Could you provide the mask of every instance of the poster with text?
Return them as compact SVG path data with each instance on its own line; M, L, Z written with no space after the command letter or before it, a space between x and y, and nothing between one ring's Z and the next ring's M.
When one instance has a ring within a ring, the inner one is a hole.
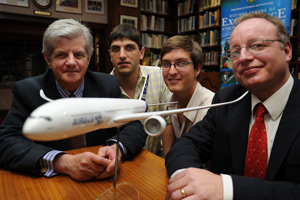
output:
M234 78L231 60L227 60L225 53L229 48L230 39L231 33L234 27L234 20L240 16L248 13L255 12L264 12L269 14L275 16L283 21L288 31L290 30L291 8L291 0L222 0L221 9L221 49L220 60L221 58L220 67L220 88L229 86L237 84Z

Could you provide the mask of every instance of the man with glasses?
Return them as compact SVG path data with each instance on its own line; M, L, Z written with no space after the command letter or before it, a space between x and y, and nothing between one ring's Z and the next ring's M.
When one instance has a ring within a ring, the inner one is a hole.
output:
M163 45L161 52L161 66L164 80L167 86L172 93L169 102L179 102L176 104L171 104L169 109L192 107L205 105L209 105L211 103L214 93L202 86L198 81L198 77L202 67L202 56L203 58L202 50L198 43L187 36L182 36L178 35L170 38ZM186 133L190 128L204 117L207 111L207 109L193 111L171 115L172 124L168 125L163 135L163 146L164 154L166 155L174 141Z
M143 58L145 50L142 45L140 35L137 29L132 24L126 24L121 24L115 27L110 34L109 41L109 52L112 64L113 64L114 68L111 74L117 76L122 92L123 98L138 99L146 79L147 75L149 75L149 79L146 98L147 104L158 104L156 105L149 106L148 111L153 111L166 110L166 105L160 104L159 106L158 103L164 103L169 92L163 80L161 71L159 67L151 66L140 66L140 62ZM161 147L161 137L156 137L148 136L145 145L145 149L155 154L160 155L162 154Z
M236 25L231 35L229 57L232 61L234 77L240 84L219 90L215 95L212 103L226 102L237 98L249 90L248 94L238 102L225 106L210 108L203 120L191 128L189 132L175 142L166 157L166 165L170 178L166 196L166 199L181 199L187 197L191 199L240 199L244 200L251 199L259 200L264 199L300 199L300 108L300 83L298 79L292 77L289 71L289 63L292 57L292 49L287 30L281 20L264 13L251 13L242 16L235 21ZM200 169L206 161L211 159L211 171Z

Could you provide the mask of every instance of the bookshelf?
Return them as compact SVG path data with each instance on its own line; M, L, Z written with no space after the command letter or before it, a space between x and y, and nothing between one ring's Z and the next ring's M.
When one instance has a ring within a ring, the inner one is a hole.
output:
M292 5L291 17L290 40L293 48L293 52L292 59L290 62L290 72L300 78L299 72L300 73L299 67L300 63L300 34L299 30L300 10L299 5L297 5L297 1L292 0Z
M166 0L140 0L141 9L140 7L141 13L141 24L140 29L141 31L142 43L146 50L144 58L141 64L144 65L154 65L154 66L159 64L159 58L160 50L163 44L169 36L175 35L177 31L176 32L177 27L174 24L176 20L175 13L175 7L171 5L175 5L170 1Z
M177 10L178 17L178 34L187 35L191 36L194 39L198 38L197 34L198 30L198 0L183 0L178 2L178 12Z
M220 53L221 49L220 40L220 32L221 28L220 24L221 12L221 0L210 0L202 1L200 0L199 11L199 33L198 39L199 37L199 42L203 50L203 70L206 71L215 71L213 72L219 71L220 65Z

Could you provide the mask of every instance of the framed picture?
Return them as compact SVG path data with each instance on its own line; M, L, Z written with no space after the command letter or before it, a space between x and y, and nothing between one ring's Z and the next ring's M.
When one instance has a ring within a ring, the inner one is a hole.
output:
M56 11L66 12L73 13L82 14L82 1L80 0L56 0Z
M100 14L104 14L104 0L85 0L85 12L87 13Z
M132 7L137 8L138 6L138 0L120 0L120 4L121 6Z
M120 24L123 23L129 23L134 25L137 30L137 28L138 18L134 16L120 15Z
M28 0L0 0L0 4L4 4L18 6L25 7L29 7L29 5Z

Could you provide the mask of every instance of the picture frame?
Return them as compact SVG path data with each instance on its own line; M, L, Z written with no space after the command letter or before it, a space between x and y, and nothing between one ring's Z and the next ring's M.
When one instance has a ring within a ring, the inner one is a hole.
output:
M138 0L120 0L120 5L123 6L129 7L138 8Z
M29 3L28 0L0 0L0 4L3 4L16 6L25 7L29 7Z
M104 14L104 0L85 0L85 11L86 13L99 14Z
M82 0L71 0L73 1L65 0L57 0L55 1L56 7L56 11L63 12L74 13L78 14L82 14Z
M134 16L122 15L120 15L120 24L125 23L129 23L134 25L137 30L138 21L138 18Z

